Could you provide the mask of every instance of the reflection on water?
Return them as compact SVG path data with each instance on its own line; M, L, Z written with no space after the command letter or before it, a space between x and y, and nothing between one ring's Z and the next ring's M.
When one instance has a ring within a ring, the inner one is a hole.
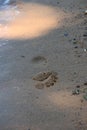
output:
M62 11L58 11L60 12L58 14L57 12L53 7L49 7L45 5L30 3L19 3L19 4L14 6L9 5L0 10L0 37L3 38L7 38L11 39L16 38L34 38L43 35L47 34L49 31L59 26L61 26L60 25L62 18Z
M3 4L5 5L9 3L10 0L5 0Z

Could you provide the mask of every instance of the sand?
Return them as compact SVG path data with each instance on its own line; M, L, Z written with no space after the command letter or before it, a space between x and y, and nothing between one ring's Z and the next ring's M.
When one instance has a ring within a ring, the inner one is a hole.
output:
M87 0L36 0L26 1L28 0L21 2L19 1L14 4L13 2L5 7L1 8L0 17L1 18L0 23L0 130L87 130L87 101L84 97L87 92L87 15L84 13L87 8Z

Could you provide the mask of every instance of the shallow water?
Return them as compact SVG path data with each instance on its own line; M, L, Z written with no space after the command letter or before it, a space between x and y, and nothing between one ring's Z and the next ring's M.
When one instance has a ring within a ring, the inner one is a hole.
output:
M34 38L45 35L51 31L51 30L56 28L61 25L60 24L62 19L63 12L59 10L59 14L57 14L57 10L53 7L51 6L47 6L42 4L32 3L17 2L15 3L7 4L2 6L0 12L0 38L17 39L24 38L31 39L29 38ZM6 2L8 2L7 0Z

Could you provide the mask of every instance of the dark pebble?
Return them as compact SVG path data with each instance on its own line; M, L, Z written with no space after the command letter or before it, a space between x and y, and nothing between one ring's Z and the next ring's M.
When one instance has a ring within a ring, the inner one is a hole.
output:
M82 107L80 107L80 110L82 110Z
M80 88L80 85L77 85L76 88Z
M79 47L77 46L74 47L75 49Z
M21 57L24 58L26 57L22 55Z
M78 55L78 57L81 57L81 55Z
M76 38L72 39L75 41L76 41Z
M76 40L74 43L73 41L73 44L77 44Z
M81 103L83 103L83 101L85 100L81 99Z
M82 35L85 37L87 37L87 33L86 33Z
M36 99L39 99L39 97L36 97Z
M85 82L84 85L87 85L87 82Z
M57 4L60 4L58 1Z
M65 35L67 38L68 34L69 33L64 33L64 37Z
M75 75L78 73L74 72L74 76Z

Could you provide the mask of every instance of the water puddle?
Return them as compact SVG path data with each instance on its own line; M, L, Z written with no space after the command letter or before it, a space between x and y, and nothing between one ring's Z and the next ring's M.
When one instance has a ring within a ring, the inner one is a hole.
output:
M0 38L14 39L27 38L33 38L38 37L44 35L45 35L51 31L51 30L56 28L60 26L61 24L61 20L63 19L62 14L63 16L63 12L59 10L59 14L58 11L54 8L49 6L33 3L27 3L19 2L15 4L14 3L5 5L1 7L0 12ZM4 1L7 2L8 2L8 0Z

